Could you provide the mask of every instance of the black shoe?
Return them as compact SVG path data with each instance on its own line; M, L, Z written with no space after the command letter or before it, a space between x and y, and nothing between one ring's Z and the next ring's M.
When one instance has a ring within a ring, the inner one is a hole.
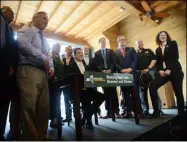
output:
M21 134L17 135L10 130L8 134L7 139L9 141L18 141Z
M0 141L6 141L5 137L3 135L1 136L0 137Z
M160 117L160 111L154 111L150 118L156 118Z
M94 129L93 125L91 120L87 120L86 124L86 128L92 130Z
M59 124L60 126L65 125L61 122L59 122L56 118L53 120L51 120L50 125L51 128L58 128Z
M104 119L112 118L112 115L108 114L107 115L102 117Z
M127 118L128 119L133 117L133 116L131 112L127 112L122 118Z
M144 111L143 114L145 117L149 117L150 115L149 111Z

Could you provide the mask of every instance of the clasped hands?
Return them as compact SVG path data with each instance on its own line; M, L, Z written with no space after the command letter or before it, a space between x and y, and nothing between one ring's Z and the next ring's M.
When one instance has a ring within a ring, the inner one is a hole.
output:
M111 72L110 68L109 70L102 70L102 72L107 73L111 73Z
M130 74L132 72L132 68L126 68L128 69L123 69L122 68L121 73L126 73Z
M160 76L165 77L169 75L170 75L171 71L172 70L165 70L167 71L160 70L159 72Z

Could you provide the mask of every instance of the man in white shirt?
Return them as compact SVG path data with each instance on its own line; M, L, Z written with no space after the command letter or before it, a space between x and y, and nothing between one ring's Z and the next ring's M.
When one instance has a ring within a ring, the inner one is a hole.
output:
M89 61L90 59L89 54L90 48L88 46L84 46L84 60L87 66L88 64L89 66Z
M47 26L48 22L48 18L47 13L43 12L39 12L34 15L32 20L33 26L24 29L18 32L18 38L19 48L20 60L17 75L17 80L20 91L20 99L21 103L23 120L22 137L23 140L30 140L34 141L41 140L46 140L47 130L48 126L49 110L49 102L48 81L48 77L50 78L54 76L54 71L52 58L49 54L49 47L46 40L43 36L43 31Z

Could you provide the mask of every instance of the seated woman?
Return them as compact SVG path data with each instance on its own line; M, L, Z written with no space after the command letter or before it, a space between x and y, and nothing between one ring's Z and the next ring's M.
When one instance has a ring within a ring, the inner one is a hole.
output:
M51 120L50 127L56 128L61 121L61 109L60 100L62 90L61 90L60 86L55 86L57 85L52 82L58 79L63 79L64 77L64 67L63 62L60 57L60 48L61 48L59 44L54 44L52 48L52 55L54 67L55 75L52 79L49 80L49 87L50 103L50 118Z
M156 94L157 90L163 85L169 81L171 81L171 83L173 87L177 101L178 111L178 115L183 114L184 110L184 104L183 87L182 87L184 75L180 62L178 61L179 59L179 54L177 42L173 40L173 42L171 39L169 35L166 31L162 31L158 33L156 38L156 42L159 47L156 50L157 62L156 66L159 73L159 75L151 82L150 87L150 93L154 109L153 117L157 117L161 114L159 114L158 105L158 97Z
M81 95L80 97L82 105L83 115L82 121L82 125L83 127L86 123L86 127L90 129L93 129L93 125L91 121L92 115L96 112L98 111L99 106L103 103L104 99L104 98L103 94L99 92L95 89L91 88L85 88L81 90ZM88 67L83 60L84 59L83 54L83 53L82 49L78 48L74 50L74 58L75 62L74 62L68 66L67 72L70 74L76 73L77 74L84 74L85 71L88 71L93 69L93 65L91 62ZM93 103L90 102L93 101Z

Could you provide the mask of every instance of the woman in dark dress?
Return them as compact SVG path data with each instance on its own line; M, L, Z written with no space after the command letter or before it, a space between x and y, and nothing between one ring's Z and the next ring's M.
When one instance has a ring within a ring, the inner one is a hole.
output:
M181 65L179 61L179 54L177 42L175 40L171 40L170 36L169 35L166 31L162 31L157 34L156 41L158 47L156 50L157 62L156 67L159 73L159 74L153 81L150 85L150 89L151 99L154 100L153 106L156 108L158 108L158 99L156 94L155 93L159 88L169 81L170 81L173 87L174 92L176 97L178 109L178 114L183 114L184 110L184 105L183 86L182 88L183 84L184 73L183 73ZM159 114L156 110L153 114L153 116L159 116Z

